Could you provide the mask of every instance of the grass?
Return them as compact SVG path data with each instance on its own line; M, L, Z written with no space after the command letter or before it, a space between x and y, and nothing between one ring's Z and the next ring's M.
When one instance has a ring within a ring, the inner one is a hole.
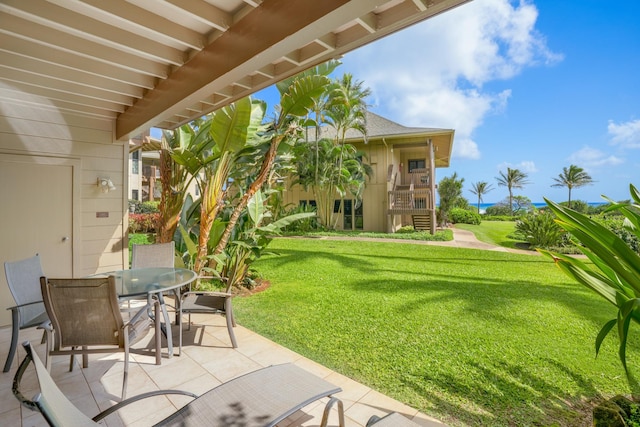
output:
M426 231L399 232L395 233L371 232L359 231L313 231L305 233L294 232L289 235L296 236L312 237L323 236L348 237L380 238L385 239L415 240L424 241L449 241L453 240L453 232L448 229L443 230L437 230L435 234L433 235Z
M473 232L478 240L487 243L514 249L528 249L528 243L508 237L515 232L515 221L482 221L480 225L462 224L456 224L455 227Z
M280 256L264 256L253 265L272 284L266 291L234 300L235 312L241 324L293 350L443 421L452 426L590 426L591 404L614 394L629 392L624 373L618 358L616 338L606 338L598 358L594 358L594 340L601 326L616 315L615 309L590 291L572 282L544 257L489 251L380 242L332 241L313 239L275 239L270 246ZM630 343L629 361L638 361L638 343Z

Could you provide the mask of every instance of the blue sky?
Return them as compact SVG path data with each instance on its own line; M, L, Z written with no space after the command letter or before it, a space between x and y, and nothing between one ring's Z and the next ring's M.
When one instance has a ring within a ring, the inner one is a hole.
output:
M437 170L437 180L456 172L465 179L464 196L474 203L474 197L469 190L473 182L488 181L495 189L484 196L484 202L497 202L508 196L506 188L497 186L495 177L509 166L527 172L531 183L517 192L539 203L544 196L556 201L566 201L567 189L550 187L564 166L575 164L585 169L595 181L593 185L573 190L572 198L598 203L603 194L616 200L629 199L628 183L640 186L640 52L640 1L632 0L609 2L601 0L547 0L514 2L506 0L476 0L345 55L334 76L350 73L373 91L370 110L406 126L452 128L456 130L451 168ZM279 101L272 88L257 93L255 97L266 100L270 107Z

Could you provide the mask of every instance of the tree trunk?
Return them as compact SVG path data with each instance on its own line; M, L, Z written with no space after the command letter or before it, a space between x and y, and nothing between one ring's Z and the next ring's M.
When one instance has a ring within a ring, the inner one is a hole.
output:
M182 205L182 193L176 194L173 193L171 184L174 170L174 162L168 150L163 148L160 152L160 167L162 187L161 200L159 207L160 215L156 230L157 230L156 243L167 243L172 241L175 232L177 228L179 215Z
M236 206L222 235L218 244L212 254L219 254L223 252L226 247L232 231L234 228L242 212L251 198L262 186L266 181L275 160L279 144L284 137L282 135L274 138L262 164L259 172L256 178L245 193L238 204Z

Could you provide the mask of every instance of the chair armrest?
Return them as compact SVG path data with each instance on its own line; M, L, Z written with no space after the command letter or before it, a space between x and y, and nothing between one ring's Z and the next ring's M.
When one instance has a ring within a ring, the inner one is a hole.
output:
M22 304L6 308L8 309L6 310L11 310L13 311L19 309L17 308L25 307L31 305L39 304L43 304L43 301L33 301L33 302Z
M35 328L40 329L42 329L46 331L53 331L53 327L51 322L52 321L48 320L43 322Z
M185 391L179 390L158 390L145 393L128 398L120 402L101 412L92 418L93 421L97 422L109 415L117 411L123 407L132 403L151 397L172 394L185 395L195 398L199 397L193 393Z

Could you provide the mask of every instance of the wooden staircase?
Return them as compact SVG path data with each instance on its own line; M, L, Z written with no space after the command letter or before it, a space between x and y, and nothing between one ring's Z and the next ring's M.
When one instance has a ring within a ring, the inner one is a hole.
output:
M429 215L412 215L412 218L413 226L415 230L426 231L430 231L431 222L430 217Z

